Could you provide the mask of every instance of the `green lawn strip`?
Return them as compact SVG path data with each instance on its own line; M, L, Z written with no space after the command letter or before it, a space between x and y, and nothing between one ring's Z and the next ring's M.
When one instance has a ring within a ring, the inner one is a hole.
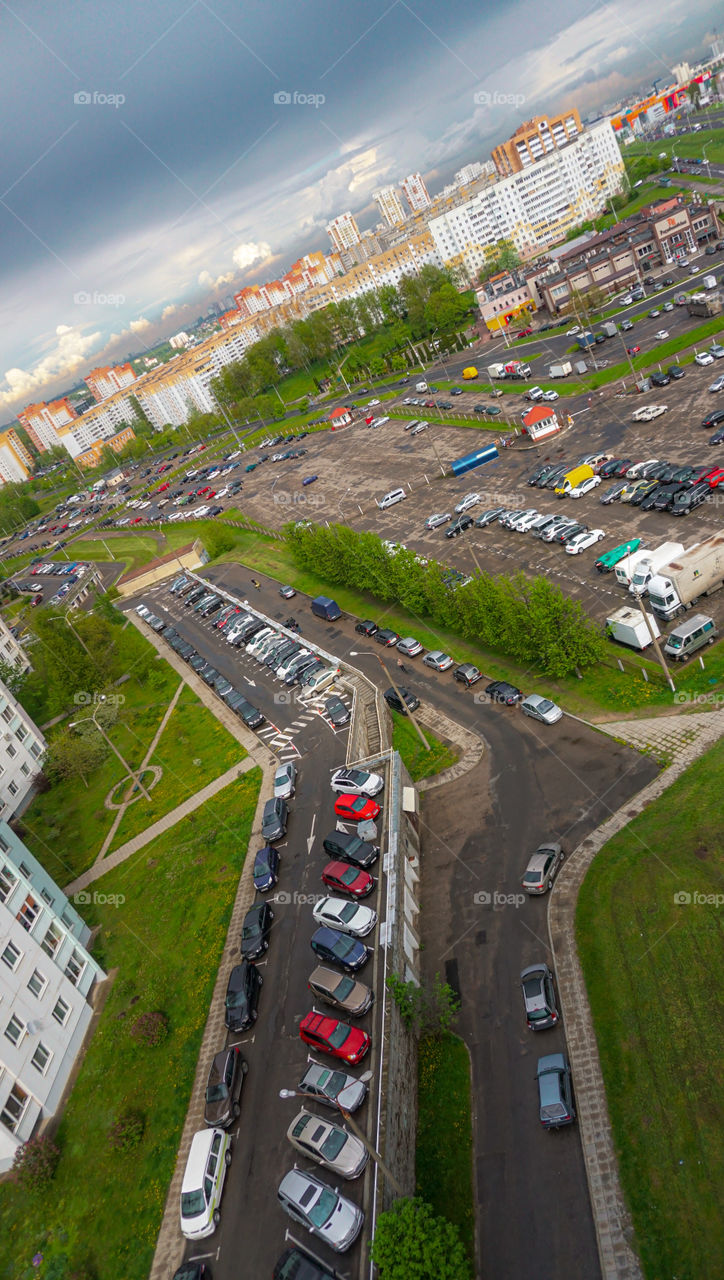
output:
M428 421L438 424L468 428L480 428L486 430L492 430L497 429L505 431L510 429L510 424L503 416L490 418L486 415L481 414L468 418L458 418L450 416L429 418ZM412 410L405 407L390 410L390 417L404 421L411 421L415 420Z
M228 769L245 758L247 753L242 746L201 702L189 687L185 686L164 730L158 745L149 763L163 769L162 777L150 793L150 804L142 797L130 806L120 824L110 848L115 849L149 826Z
M720 982L724 907L701 903L676 904L675 893L722 894L723 876L724 818L712 800L724 782L721 749L718 745L691 766L669 790L604 847L584 880L578 900L576 934L594 1020L623 1187L632 1215L645 1276L650 1280L672 1275L698 1280L720 1276L724 1244L724 1098L721 1087L721 1031L724 1007Z
M111 531L103 531L95 538L85 537L77 542L73 542L65 549L72 559L100 562L118 561L123 563L122 573L138 569L163 553L158 539L142 533L120 533L114 536Z
M114 785L122 781L125 771L117 757L110 752L102 764L89 775L87 788L80 779L58 781L47 793L37 794L22 817L23 839L60 885L68 883L91 865L113 820L114 812L105 808L104 801ZM159 663L153 672L152 682L143 685L133 679L124 683L122 690L125 700L116 723L108 729L109 736L131 767L138 768L178 684L178 676L166 663ZM77 707L77 719L87 718L94 708Z
M703 129L699 132L658 140L654 145L657 157L661 151L671 157L674 150L678 158L703 158L702 147L707 146L706 157L710 163L724 162L724 129ZM634 142L626 150L626 159L651 155L651 144Z
M673 697L656 662L617 646L611 646L610 665L600 665L586 672L583 680L572 677L556 680L521 668L501 653L484 650L452 633L436 627L427 620L413 617L400 608L383 607L370 595L328 583L321 578L297 567L286 544L256 533L237 530L235 548L213 563L235 561L289 584L312 598L320 594L332 596L344 611L359 618L386 619L384 624L404 635L413 634L429 649L439 648L453 656L456 662L471 662L492 679L508 679L528 693L535 692L551 698L574 714L595 719L606 713L618 714L651 709L672 710ZM715 691L724 680L724 641L707 651L704 672L696 662L673 672L677 690L695 696ZM615 664L620 656L627 672L621 673ZM640 673L643 668L649 675L648 683Z
M469 1054L464 1042L452 1033L437 1037L425 1037L420 1042L418 1052L418 1122L416 1152L416 1191L437 1213L457 1225L471 1261L475 1252L472 1165L473 1153Z
M399 752L413 781L418 782L425 778L433 776L452 766L459 757L459 751L440 740L425 727L420 725L430 748L429 752L425 749L415 728L409 718L393 711L393 749Z
M0 1186L0 1254L11 1267L1 1273L16 1280L35 1274L30 1261L40 1251L49 1277L52 1260L67 1254L70 1265L52 1275L80 1274L80 1261L89 1259L99 1280L146 1280L150 1267L191 1091L202 1036L251 829L261 778L256 768L187 818L181 831L175 828L98 882L98 893L124 895L122 906L94 904L82 909L90 925L101 927L94 951L102 966L117 973L62 1118L57 1139L63 1154L53 1183L38 1195L22 1194L10 1182ZM128 1106L142 1111L147 1125L140 1145L126 1154L110 1149L108 1129ZM165 1042L155 1049L138 1046L129 1033L136 1016L156 1009L166 1013L171 1031Z

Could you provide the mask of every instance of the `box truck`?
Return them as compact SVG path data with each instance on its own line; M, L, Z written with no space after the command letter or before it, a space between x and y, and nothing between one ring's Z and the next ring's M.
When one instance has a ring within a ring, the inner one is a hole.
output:
M646 550L640 549L627 556L618 563L615 568L615 576L618 583L623 586L628 587L633 577L635 571L639 563L648 553Z
M569 360L561 363L551 365L549 369L549 378L560 378L569 375L572 371L572 366Z
M516 379L523 379L531 376L531 369L528 364L517 361L512 361L504 365L505 373L505 377Z
M647 648L652 642L652 636L657 639L660 635L660 631L655 618L650 614L646 614L651 628L651 633L642 612L637 608L624 606L606 619L606 624L609 630L610 638L618 642L639 650Z
M711 594L724 585L724 534L720 533L711 536L692 546L660 570L649 583L649 599L651 606L660 618L668 619L686 611L703 596Z
M612 321L606 321L601 326L601 332L608 338L616 336L618 329L616 324Z
M584 464L574 468L564 476L555 489L556 496L560 498L567 496L575 488L585 480L593 477L594 473L593 468L589 465Z
M629 593L633 595L642 595L646 593L651 578L684 551L683 545L676 542L665 542L661 546L646 553L639 562L629 585Z
M500 379L506 377L506 366L502 363L496 363L487 367L488 377Z
M587 331L578 336L577 341L578 347L582 350L587 350L595 345L595 337L593 333L589 331Z
M716 276L712 274L708 274L703 277L702 282L704 289L709 290L716 288L717 284Z

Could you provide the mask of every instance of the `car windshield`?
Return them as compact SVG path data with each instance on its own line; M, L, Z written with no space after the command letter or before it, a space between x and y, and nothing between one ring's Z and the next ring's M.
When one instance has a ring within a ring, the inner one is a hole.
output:
M258 874L264 874L270 872L270 862L269 857L266 851L261 851L257 854L256 863L256 870Z
M329 1219L334 1211L338 1202L335 1194L331 1190L324 1189L312 1207L307 1210L307 1216L310 1222L317 1228L323 1228L325 1224Z
M351 978L346 976L341 978L334 990L334 996L336 1000L342 1001L347 999L355 988L355 981Z
M198 1191L182 1193L181 1200L181 1214L182 1218L194 1218L206 1212L206 1203L203 1192L200 1188Z
M345 959L355 948L356 944L354 939L343 935L338 938L334 946L334 954L337 959ZM354 910L353 904L350 904Z
M354 801L349 807L351 812L358 812L364 808L367 802L364 797L357 797Z
M541 713L546 713L554 708L554 704L549 700L545 699L538 703L537 709Z
M255 937L259 931L260 922L257 916L252 920L243 924L242 937L245 940Z
M347 1135L343 1130L334 1128L319 1149L320 1153L326 1160L335 1160L347 1142Z
M245 1002L245 998L243 990L234 991L228 992L226 998L226 1008L240 1008Z
M339 914L339 919L346 923L348 923L354 918L358 911L358 907L353 903L347 903L343 908Z
M350 1029L345 1023L337 1022L327 1038L328 1044L334 1048L339 1049L344 1045L349 1035Z
M214 1085L209 1086L206 1091L206 1103L216 1103L224 1100L229 1096L229 1092L225 1083L221 1082Z

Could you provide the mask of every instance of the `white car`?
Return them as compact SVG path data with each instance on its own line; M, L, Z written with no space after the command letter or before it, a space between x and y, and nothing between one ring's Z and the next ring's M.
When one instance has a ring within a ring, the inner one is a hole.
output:
M514 521L511 527L515 531L524 533L528 531L531 526L539 517L539 513L532 508Z
M216 499L227 496L229 491L228 486L224 486L216 492L215 497Z
M380 405L381 401L376 398L372 398L368 403L368 407L374 407Z
M375 927L378 919L377 913L372 909L356 902L330 896L322 898L313 908L313 916L318 925L332 928L358 938L366 937Z
M241 455L241 450L237 449L228 455L226 460L231 461L235 459Z
M672 312L674 309L674 304L668 300L663 306L663 312Z
M668 339L670 333L664 329L660 329L655 335L655 339L661 341Z
M342 794L361 795L374 798L383 788L385 780L378 774L359 769L345 767L335 771L330 780L332 790Z
M703 352L699 353L697 352L694 358L696 363L701 366L706 366L714 362L714 358L710 352Z
M482 495L477 492L471 492L464 496L459 503L455 505L454 510L456 514L462 514L472 507L479 504L482 500Z
M542 393L541 400L545 402L556 402L559 398L559 393L554 390L547 390Z
M570 491L569 498L579 498L583 496L601 483L601 477L598 475L594 475L582 481Z
M720 375L709 387L709 392L717 393L724 390L724 375Z
M643 470L652 466L656 465L659 460L655 458L652 458L632 465L626 472L626 479L630 480L640 478Z
M724 348L715 342L712 342L709 349L709 353L716 359L724 358Z
M697 265L692 265L689 269L689 274L692 275L698 274L700 269Z
M202 505L202 506L184 513L185 518L197 518L206 515L211 508L207 505Z
M428 518L425 523L425 528L428 530L432 530L441 526L451 520L451 513L435 513Z
M566 331L566 336L575 336L581 333L581 329L579 325L574 325L573 327Z
M567 543L565 549L567 554L575 555L580 553L587 549L601 540L605 537L605 532L599 528L578 534L571 542Z
M542 400L544 393L541 387L535 386L525 392L525 399L533 401Z
M346 1252L360 1233L364 1222L364 1212L335 1189L311 1174L295 1166L282 1180L278 1188L277 1197L282 1207L295 1223L299 1224L338 1253Z

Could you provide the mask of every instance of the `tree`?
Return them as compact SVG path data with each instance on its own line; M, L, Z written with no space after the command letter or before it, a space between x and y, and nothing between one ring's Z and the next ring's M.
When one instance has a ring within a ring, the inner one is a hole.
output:
M44 767L45 772L52 782L80 778L87 788L89 784L88 777L102 762L108 754L108 749L100 733L96 730L93 735L80 733L73 730L67 730L54 738L49 745Z
M513 242L502 238L493 245L485 247L486 264L481 271L479 278L481 283L487 280L492 276L504 271L514 271L519 268L521 261L520 256Z
M201 536L203 544L211 561L234 548L235 542L234 534L232 530L218 524L204 525Z
M435 1214L431 1206L418 1197L400 1199L394 1202L390 1210L380 1215L371 1247L371 1257L379 1271L379 1280L471 1280L471 1270L457 1228L445 1219Z
M443 982L437 972L433 981L420 985L412 981L404 982L397 974L390 974L386 982L407 1029L419 1035L439 1036L449 1031L460 1010L460 998L453 988Z

